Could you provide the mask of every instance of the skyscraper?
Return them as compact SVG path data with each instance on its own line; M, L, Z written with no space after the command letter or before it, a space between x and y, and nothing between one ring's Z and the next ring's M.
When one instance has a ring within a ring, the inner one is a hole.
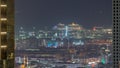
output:
M0 0L0 33L1 31L0 38L0 68L14 68L14 0Z
M113 68L120 68L120 0L112 0L113 2L113 8L112 6L113 10Z

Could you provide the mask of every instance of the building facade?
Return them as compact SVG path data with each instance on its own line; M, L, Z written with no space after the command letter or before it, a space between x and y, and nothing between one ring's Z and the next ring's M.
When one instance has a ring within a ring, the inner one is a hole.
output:
M0 0L0 33L1 31L0 38L0 68L14 68L14 0Z
M113 2L113 8L112 6L113 11L112 9L113 15L112 13L113 17L113 68L120 68L120 64L119 66L120 62L120 0L112 0Z

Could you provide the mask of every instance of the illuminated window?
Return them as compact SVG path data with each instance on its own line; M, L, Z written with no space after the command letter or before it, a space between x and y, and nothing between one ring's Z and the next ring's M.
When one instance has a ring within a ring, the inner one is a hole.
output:
M6 45L2 45L1 48L6 48L7 46Z
M7 34L7 32L1 32L2 36L4 34Z
M6 18L1 18L0 20L2 21L6 21L8 19Z
M0 5L2 7L7 7L7 5L5 4L1 4L3 5Z

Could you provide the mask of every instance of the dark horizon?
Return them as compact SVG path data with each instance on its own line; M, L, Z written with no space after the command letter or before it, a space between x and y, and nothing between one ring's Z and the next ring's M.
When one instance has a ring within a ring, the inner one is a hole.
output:
M40 29L45 27L46 25L49 28L51 28L57 24L60 23L66 24L70 24L70 23L74 22L81 25L86 28L90 28L94 26L111 26L112 24L112 1L106 0L74 0L76 1L70 0L33 0L35 1L29 0L16 0L16 7L15 5L16 13L16 21L15 19L16 25L16 30L17 32L20 26L21 28L21 26L28 30L29 30L33 27L36 27L36 29Z

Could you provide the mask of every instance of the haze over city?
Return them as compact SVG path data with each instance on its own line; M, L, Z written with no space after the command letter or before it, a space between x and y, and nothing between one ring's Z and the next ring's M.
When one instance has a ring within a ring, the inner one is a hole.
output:
M81 25L86 28L90 28L94 26L111 26L112 15L111 9L112 11L111 4L112 6L112 1L106 0L74 0L76 1L70 0L33 0L16 0L16 6L15 4L16 14L16 30L17 32L20 26L21 28L21 26L28 30L31 30L31 27L36 27L38 29L44 29L45 26L50 27L50 28L59 23L68 24L73 23L71 22L76 22L76 23Z

